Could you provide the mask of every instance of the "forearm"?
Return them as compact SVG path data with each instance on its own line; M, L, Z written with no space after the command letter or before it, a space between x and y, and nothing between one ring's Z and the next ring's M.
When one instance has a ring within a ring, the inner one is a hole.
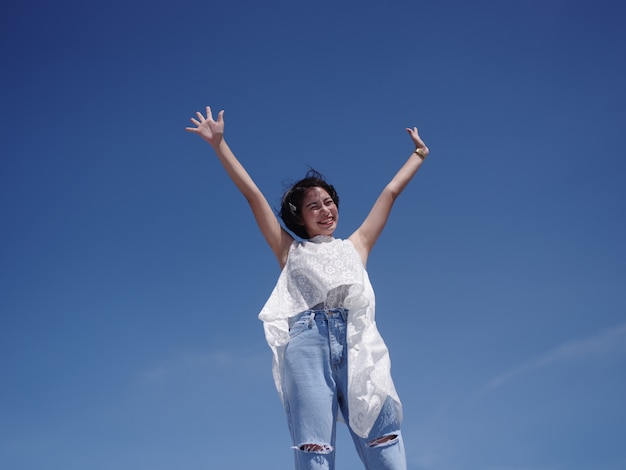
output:
M409 157L405 163L387 185L384 192L386 193L394 200L398 197L415 175L423 163L425 158L420 154L413 152Z
M217 145L211 145L230 178L239 190L249 202L257 196L258 197L261 193L259 189L244 167L238 160L224 139L222 139Z

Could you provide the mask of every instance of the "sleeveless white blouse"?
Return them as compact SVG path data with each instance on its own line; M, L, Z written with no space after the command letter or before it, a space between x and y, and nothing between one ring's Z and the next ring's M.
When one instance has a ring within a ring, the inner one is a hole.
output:
M347 322L349 424L353 431L363 438L367 438L387 397L395 401L401 416L401 405L391 377L391 365L388 350L376 327L375 318L375 297L369 278L358 253L350 241L319 235L307 241L294 241L290 247L288 258L275 287L259 315L259 319L263 321L266 339L273 352L273 376L279 395L283 401L281 382L282 364L285 347L289 340L289 319L309 309L345 307L349 311Z

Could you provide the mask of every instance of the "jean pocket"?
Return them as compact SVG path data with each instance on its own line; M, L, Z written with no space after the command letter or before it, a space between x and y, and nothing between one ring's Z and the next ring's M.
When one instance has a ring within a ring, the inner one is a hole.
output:
M312 328L312 320L309 315L303 315L293 322L290 327L289 331L289 335L290 339L292 339L304 332Z

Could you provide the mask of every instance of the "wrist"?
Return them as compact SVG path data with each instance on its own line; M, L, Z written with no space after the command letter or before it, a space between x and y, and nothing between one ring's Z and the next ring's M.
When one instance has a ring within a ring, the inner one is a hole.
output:
M414 151L413 153L415 154L423 160L427 157L429 152L428 148L424 147L417 147Z
M225 145L225 141L223 137L222 137L218 140L208 140L207 138L207 142L216 150L223 146L224 143Z

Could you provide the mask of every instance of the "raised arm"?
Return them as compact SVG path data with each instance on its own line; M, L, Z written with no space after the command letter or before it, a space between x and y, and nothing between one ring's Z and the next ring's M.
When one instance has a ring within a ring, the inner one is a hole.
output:
M401 193L416 173L429 153L429 150L420 137L417 128L406 128L416 148L409 158L384 189L380 195L363 223L349 238L352 242L362 258L364 265L366 263L370 252L382 232L387 221L392 207L396 199Z
M290 245L293 240L290 234L283 229L267 200L245 169L237 159L227 144L224 138L224 110L218 113L217 121L214 120L209 106L206 106L206 117L200 112L195 113L197 118L190 118L195 127L186 127L187 131L199 135L212 146L228 175L246 199L251 208L257 223L263 235L277 259L281 268L285 265Z

